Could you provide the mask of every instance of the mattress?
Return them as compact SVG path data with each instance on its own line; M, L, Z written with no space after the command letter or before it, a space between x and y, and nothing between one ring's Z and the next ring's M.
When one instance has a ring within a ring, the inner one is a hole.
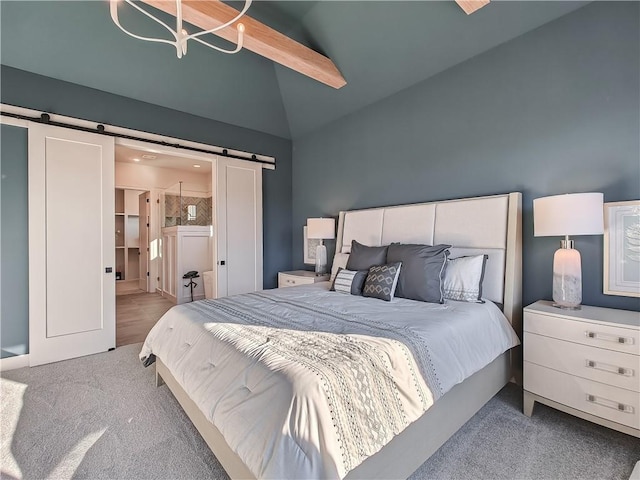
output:
M390 302L329 291L329 282L311 285L266 291L176 306L164 315L149 333L139 356L147 366L158 355L203 413L221 432L230 446L257 478L341 478L380 449L450 389L520 342L497 306L489 302L483 304L458 302L435 304L399 299Z

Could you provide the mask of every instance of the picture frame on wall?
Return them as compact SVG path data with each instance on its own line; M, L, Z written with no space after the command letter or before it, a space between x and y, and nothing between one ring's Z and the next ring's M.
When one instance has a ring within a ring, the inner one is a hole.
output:
M303 248L304 254L304 263L306 264L315 265L315 262L317 246L320 245L321 239L308 239L307 234L307 226L303 226L303 238L304 244Z
M603 293L609 295L640 297L640 200L605 203L604 208L604 222L605 226L604 241L604 278Z

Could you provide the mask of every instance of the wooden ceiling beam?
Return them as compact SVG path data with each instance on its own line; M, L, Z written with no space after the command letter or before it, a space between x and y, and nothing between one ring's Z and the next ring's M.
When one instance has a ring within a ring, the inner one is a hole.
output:
M473 13L479 9L490 3L490 0L456 0L456 3L464 10L467 15L469 15Z
M253 52L327 85L337 89L345 85L346 81L332 61L328 58L258 21L245 14L239 21L228 27L214 33L236 45L237 39L236 25L241 22L245 27L243 47ZM219 26L235 17L239 12L235 9L219 1L183 0L182 4L183 20L205 30L209 30ZM141 0L145 3L171 15L176 16L176 0Z

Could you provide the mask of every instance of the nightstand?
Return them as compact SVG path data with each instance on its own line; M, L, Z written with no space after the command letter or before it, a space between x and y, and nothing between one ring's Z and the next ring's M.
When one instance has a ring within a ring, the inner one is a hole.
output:
M524 309L523 341L524 355L524 412L528 417L532 415L534 403L538 402L593 422L640 438L640 312L585 306L578 310L564 310L554 307L547 301L538 301Z
M318 282L328 281L331 275L327 274L318 276L313 271L299 270L295 271L279 272L278 275L278 288L288 287L307 284L312 284Z

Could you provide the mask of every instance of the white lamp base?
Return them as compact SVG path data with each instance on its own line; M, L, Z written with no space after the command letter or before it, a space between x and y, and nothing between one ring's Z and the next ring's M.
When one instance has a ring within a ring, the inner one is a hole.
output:
M565 309L575 310L579 310L582 299L581 257L579 252L573 248L573 241L567 240L563 240L561 248L556 251L554 255L553 274L553 296L554 306Z
M323 275L327 273L327 251L325 245L321 242L316 249L315 268L315 272L317 276Z

